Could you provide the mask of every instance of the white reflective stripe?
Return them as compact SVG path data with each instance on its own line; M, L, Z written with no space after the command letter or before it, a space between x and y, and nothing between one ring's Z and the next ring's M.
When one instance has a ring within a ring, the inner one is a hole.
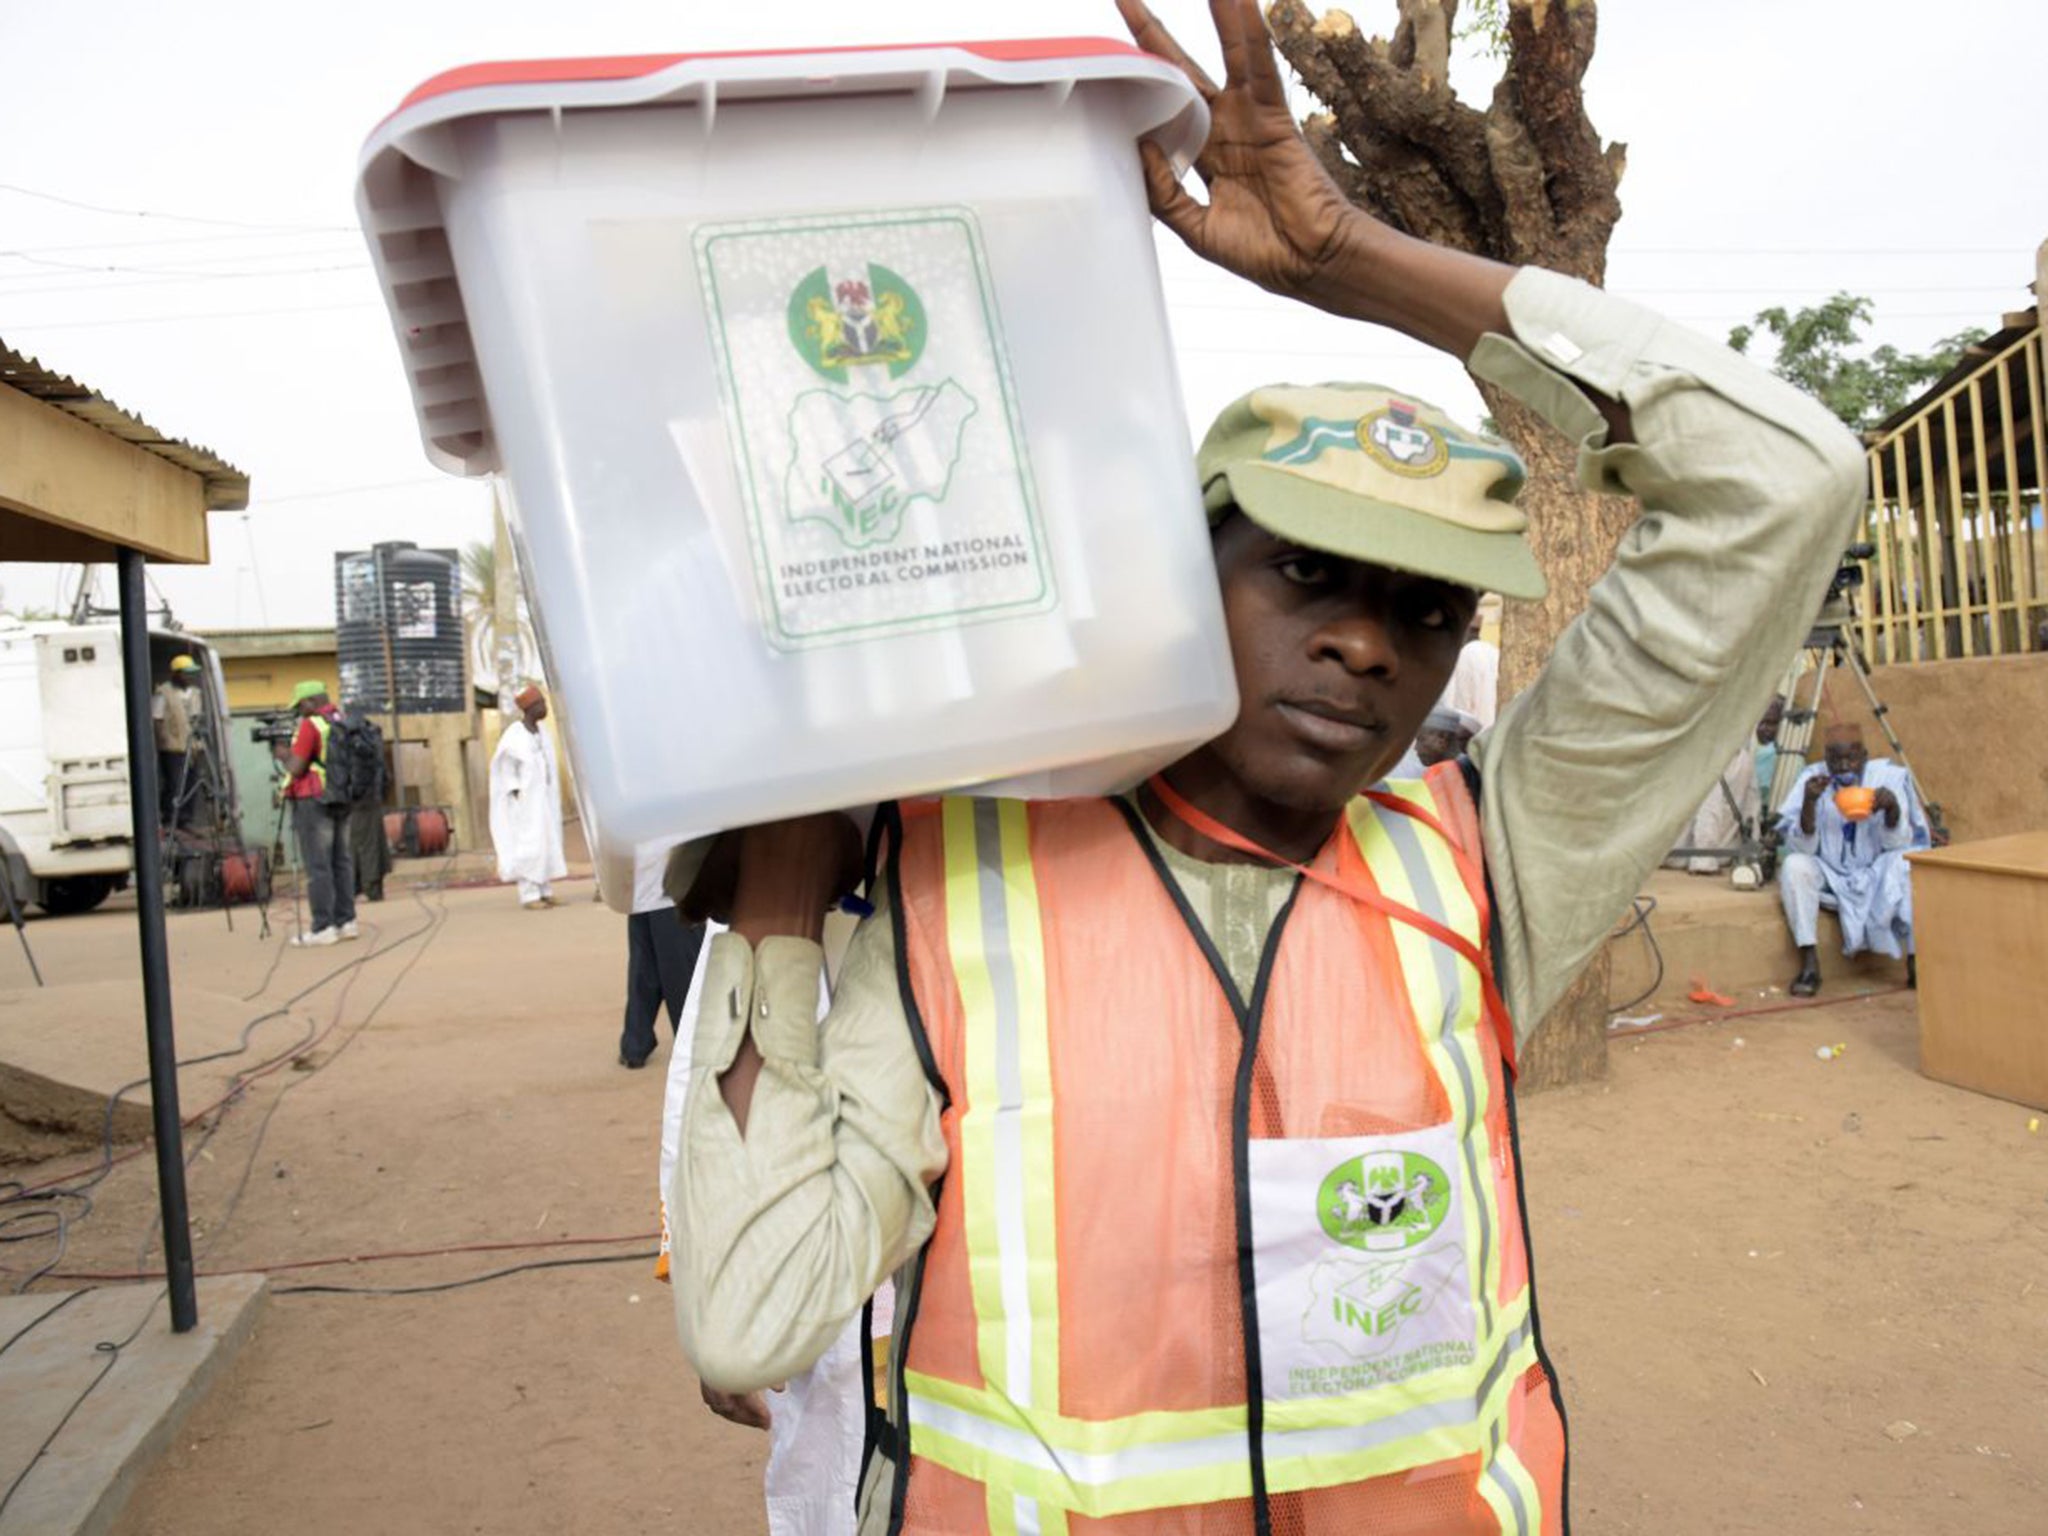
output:
M913 1388L908 1393L908 1412L913 1429L925 1427L1024 1468L1056 1475L1077 1486L1099 1489L1130 1478L1242 1465L1247 1452L1242 1431L1184 1440L1136 1445L1116 1451L1087 1451L1056 1446L1048 1435L1022 1423L1001 1422L921 1395ZM1485 1373L1469 1393L1348 1424L1266 1432L1262 1437L1268 1462L1364 1452L1435 1431L1473 1426L1475 1452L1484 1448L1489 1433L1497 1437L1506 1403L1487 1421L1487 1407L1514 1362L1530 1350L1531 1328L1526 1318L1500 1338ZM1492 1425L1490 1432L1479 1429L1484 1420Z

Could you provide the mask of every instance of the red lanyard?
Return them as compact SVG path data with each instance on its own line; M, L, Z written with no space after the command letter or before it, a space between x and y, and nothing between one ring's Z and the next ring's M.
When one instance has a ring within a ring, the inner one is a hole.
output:
M1483 948L1426 915L1389 898L1377 890L1336 873L1306 865L1272 852L1200 810L1177 792L1158 774L1147 785L1177 819L1216 843L1290 869L1395 921L1405 923L1447 946L1471 964L1480 977L1485 1007L1490 1016L1509 1073L1515 1068L1513 1033L1508 1011L1498 991L1489 954ZM1478 875L1458 844L1435 816L1401 797L1377 791L1365 791L1364 797L1383 807L1415 819L1436 832L1448 845L1476 910L1485 911L1483 876Z

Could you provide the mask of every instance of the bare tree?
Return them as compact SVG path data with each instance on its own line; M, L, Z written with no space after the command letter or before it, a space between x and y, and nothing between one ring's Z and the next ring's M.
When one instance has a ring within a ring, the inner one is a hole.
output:
M1458 0L1398 0L1399 22L1391 40L1367 37L1344 11L1329 9L1318 20L1301 0L1273 0L1267 15L1279 49L1325 110L1306 119L1305 136L1347 197L1382 221L1429 241L1513 263L1545 267L1602 284L1608 243L1621 211L1617 193L1625 162L1624 145L1604 145L1586 113L1581 84L1595 49L1596 0L1504 0L1480 0L1480 18L1494 33L1503 73L1484 110L1458 99L1448 80ZM1550 585L1547 598L1535 603L1509 602L1504 609L1502 688L1509 695L1532 682L1565 625L1586 607L1588 594L1634 515L1631 501L1583 493L1576 479L1576 449L1526 406L1483 380L1475 380L1499 431L1525 458L1530 476L1519 501L1531 519L1531 544ZM1608 962L1604 949L1541 1025L1522 1056L1521 1084L1547 1086L1605 1074Z

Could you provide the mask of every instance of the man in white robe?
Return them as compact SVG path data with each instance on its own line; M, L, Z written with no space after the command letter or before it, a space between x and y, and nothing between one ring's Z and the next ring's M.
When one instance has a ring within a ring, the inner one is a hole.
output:
M1500 652L1497 646L1481 637L1483 612L1475 614L1451 678L1439 702L1439 707L1455 710L1475 718L1480 729L1492 726L1497 716Z
M766 1393L739 1395L701 1389L708 1408L734 1422L769 1430L769 1454L764 1476L764 1492L769 1536L854 1536L857 1490L865 1438L864 1392L871 1390L861 1359L859 1320L855 1318L812 1367ZM656 1278L668 1280L671 1236L667 1197L680 1143L691 1068L691 1049L681 1043L671 1054L661 1129L659 1176L662 1195L662 1240ZM893 1287L885 1286L872 1305L879 1357L886 1358L886 1339L893 1326ZM676 1039L694 1038L706 967L694 971ZM829 1004L829 994L821 977L819 1008L821 1018ZM708 922L704 942L724 930L718 922Z
M1780 807L1779 829L1783 851L1779 868L1781 899L1802 966L1789 991L1799 997L1818 992L1817 919L1823 905L1839 913L1845 955L1868 949L1892 958L1906 957L1909 985L1915 978L1909 850L1932 846L1928 825L1906 768L1888 759L1870 759L1856 726L1833 726L1827 731L1824 760L1805 770ZM1844 811L1842 790L1872 790L1868 811L1854 803Z
M1725 853L1677 855L1665 860L1666 868L1681 864L1692 874L1714 874L1729 867L1743 838L1745 824L1755 828L1759 811L1758 781L1752 744L1746 743L1735 755L1693 816L1679 831L1673 848L1729 850Z
M548 712L545 697L537 687L528 686L515 697L522 718L506 727L495 750L490 769L490 832L497 856L499 879L518 882L521 904L530 911L555 906L550 881L566 876L558 768L553 742L540 727Z

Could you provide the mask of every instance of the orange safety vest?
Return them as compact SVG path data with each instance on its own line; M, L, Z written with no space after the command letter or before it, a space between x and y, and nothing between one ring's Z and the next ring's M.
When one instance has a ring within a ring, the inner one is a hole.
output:
M949 1168L937 1192L937 1222L900 1311L888 1412L875 1444L898 1468L889 1530L913 1536L1267 1536L1559 1536L1564 1527L1565 1437L1561 1404L1538 1342L1507 1071L1475 964L1489 937L1477 812L1456 767L1441 764L1424 780L1382 786L1430 821L1359 798L1314 864L1460 935L1457 948L1320 884L1302 879L1270 931L1253 994L1244 999L1126 803L949 800L908 820L890 875L906 1010L944 1109Z

